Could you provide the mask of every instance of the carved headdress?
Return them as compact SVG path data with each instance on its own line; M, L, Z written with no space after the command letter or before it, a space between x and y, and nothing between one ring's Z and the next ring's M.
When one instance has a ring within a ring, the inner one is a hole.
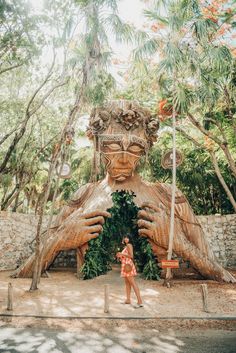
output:
M93 180L97 180L97 176L101 163L100 158L101 154L100 152L106 142L118 142L122 141L124 147L136 144L141 145L146 155L148 151L157 138L157 132L159 127L159 123L157 117L153 116L149 110L140 106L136 101L116 100L118 101L111 101L103 106L95 108L91 112L89 124L87 131L88 137L94 141L93 177Z
M102 107L94 108L91 113L87 134L89 138L98 137L99 143L105 140L117 140L124 135L129 135L133 139L140 143L145 149L147 151L157 139L157 132L159 127L159 123L157 117L153 116L149 110L140 106L136 101L119 100L115 101L111 101Z

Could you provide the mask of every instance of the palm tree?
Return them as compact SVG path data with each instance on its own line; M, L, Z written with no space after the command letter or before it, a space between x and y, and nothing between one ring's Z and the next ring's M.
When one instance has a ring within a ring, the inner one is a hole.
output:
M186 136L192 134L195 139L205 137L203 145L210 154L215 171L235 210L236 204L232 193L225 183L221 174L217 156L223 155L227 162L232 173L236 178L235 153L235 120L234 116L235 108L235 62L227 45L221 43L220 31L224 23L220 20L205 14L204 10L197 0L163 1L160 8L160 1L156 2L153 8L145 12L150 20L155 21L153 26L154 34L134 52L134 58L137 62L153 55L159 56L159 62L152 71L157 79L162 94L171 100L179 114L179 119L188 117L189 126L178 130Z

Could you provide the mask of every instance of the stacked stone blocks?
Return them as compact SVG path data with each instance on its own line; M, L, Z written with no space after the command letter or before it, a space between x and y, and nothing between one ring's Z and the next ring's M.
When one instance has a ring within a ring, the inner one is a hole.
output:
M34 250L35 239L38 216L31 214L26 214L6 212L2 211L0 214L0 270L15 270ZM198 216L199 221L203 227L212 248L220 263L225 267L236 268L236 214L229 215ZM54 267L76 267L76 254L74 250L59 254L54 263ZM48 217L45 217L43 221L43 227L47 226Z

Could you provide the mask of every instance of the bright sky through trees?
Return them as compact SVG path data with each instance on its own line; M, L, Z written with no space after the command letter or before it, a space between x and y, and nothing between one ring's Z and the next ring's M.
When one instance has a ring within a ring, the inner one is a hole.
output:
M130 44L124 43L118 43L112 35L110 42L114 54L112 64L110 70L112 74L115 78L118 84L119 85L123 85L124 81L122 76L118 74L123 73L127 70L130 56L132 51L135 47ZM120 0L118 3L118 13L121 19L126 22L133 25L138 29L142 30L145 20L143 13L143 11L145 8L145 1L139 0ZM43 13L45 0L30 0L30 3L35 13ZM47 61L51 60L52 54L48 47L45 51L43 60Z

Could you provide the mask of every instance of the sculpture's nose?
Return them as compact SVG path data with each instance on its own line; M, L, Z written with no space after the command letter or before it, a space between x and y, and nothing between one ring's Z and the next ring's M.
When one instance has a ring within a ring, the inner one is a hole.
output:
M128 154L125 152L121 153L121 154L119 158L119 162L123 164L126 164L128 161Z

